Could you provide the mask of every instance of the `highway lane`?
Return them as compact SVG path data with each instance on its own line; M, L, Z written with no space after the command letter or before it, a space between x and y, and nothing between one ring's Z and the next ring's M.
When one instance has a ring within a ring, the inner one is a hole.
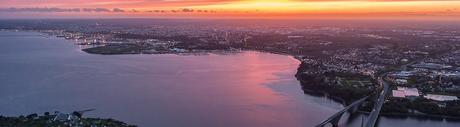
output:
M384 78L380 77L379 76L378 82L383 86L383 90L381 91L377 100L368 118L368 119L367 123L365 127L374 127L376 123L379 116L380 111L382 106L383 106L385 100L385 96L386 96L389 90L389 86L387 82L382 79Z

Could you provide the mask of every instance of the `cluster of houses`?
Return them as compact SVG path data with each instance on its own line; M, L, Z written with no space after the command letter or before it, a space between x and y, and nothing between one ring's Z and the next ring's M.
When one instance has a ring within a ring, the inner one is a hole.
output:
M413 100L419 97L423 97L437 102L442 102L458 100L460 99L456 96L449 95L443 94L428 94L431 93L441 93L447 91L447 90L460 91L460 84L456 84L442 79L456 78L460 78L460 71L453 69L449 69L453 66L433 63L426 63L422 62L410 66L412 69L409 71L399 71L390 73L387 75L387 79L397 85L397 89L392 90L392 97L399 98L405 98ZM426 88L431 88L430 93L424 93L419 89L423 87ZM427 82L422 84L412 81L417 79L422 79Z
M431 100L443 102L444 101L451 101L458 100L460 99L456 96L445 95L431 94L427 94L423 95L417 88L401 87L397 87L397 89L396 90L392 90L392 96L398 98L407 98L411 100L413 100L419 97L423 97Z
M81 120L84 113L89 111L93 111L95 109L87 109L89 110L75 111L71 113L64 113L56 111L52 116L54 116L51 120L51 122L62 122L66 125L71 126L81 126L82 124Z

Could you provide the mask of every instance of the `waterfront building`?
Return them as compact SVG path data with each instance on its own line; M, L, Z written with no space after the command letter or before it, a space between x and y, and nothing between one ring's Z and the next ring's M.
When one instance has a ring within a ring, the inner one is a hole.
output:
M419 90L417 88L401 87L397 87L397 90L392 90L393 96L394 97L403 98L414 99L420 96Z
M424 96L425 98L437 101L450 101L459 100L457 96L442 95L432 94L428 94Z

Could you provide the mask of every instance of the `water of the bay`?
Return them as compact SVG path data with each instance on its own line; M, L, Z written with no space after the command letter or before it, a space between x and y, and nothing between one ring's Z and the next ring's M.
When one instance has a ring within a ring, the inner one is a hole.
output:
M342 105L324 97L318 97L304 94L294 76L299 62L289 56L256 52L245 52L229 54L187 55L95 55L82 52L79 46L70 41L32 32L8 32L2 31L0 37L0 115L9 116L14 116L56 111L67 112L88 109L97 109L84 115L90 117L112 118L143 127L159 126L166 127L312 127L341 109ZM459 123L424 119L409 118L401 119L382 117L379 123L379 127L430 127L434 126L443 127L457 127ZM357 116L354 120L342 119L341 126L361 126L361 116Z

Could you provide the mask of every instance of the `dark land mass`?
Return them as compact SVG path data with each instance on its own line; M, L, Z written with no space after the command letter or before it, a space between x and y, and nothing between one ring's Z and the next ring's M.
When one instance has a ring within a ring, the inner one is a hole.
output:
M116 120L112 119L92 118L84 118L80 116L75 116L75 118L69 119L60 119L56 118L56 113L55 115L51 115L47 113L42 114L44 115L32 114L26 116L12 117L0 116L0 127L135 127L137 126L127 124L123 122Z

